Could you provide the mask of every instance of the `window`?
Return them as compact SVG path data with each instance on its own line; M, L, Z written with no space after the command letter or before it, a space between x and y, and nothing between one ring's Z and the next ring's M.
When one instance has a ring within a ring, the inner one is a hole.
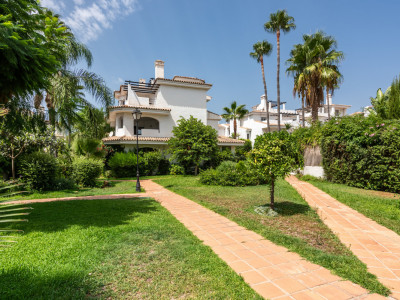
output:
M340 116L340 111L339 110L335 110L335 116Z
M261 121L263 122L267 120L267 118L265 117L261 117Z
M247 139L250 140L251 138L251 134L249 133L247 133Z
M123 126L123 118L122 115L119 119L118 128L121 128L122 130Z

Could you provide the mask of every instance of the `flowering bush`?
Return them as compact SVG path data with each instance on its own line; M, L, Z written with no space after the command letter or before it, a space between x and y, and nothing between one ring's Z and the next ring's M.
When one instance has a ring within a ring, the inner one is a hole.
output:
M323 128L321 142L321 150L323 157L323 164L327 179L334 182L343 183L353 186L362 188L380 190L395 192L400 192L400 120L382 120L374 116L366 118L362 116L349 116L339 119L330 121Z

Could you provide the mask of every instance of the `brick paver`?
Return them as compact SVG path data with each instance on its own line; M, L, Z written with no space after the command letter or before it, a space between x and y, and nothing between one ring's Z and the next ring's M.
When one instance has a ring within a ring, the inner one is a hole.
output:
M303 197L317 212L323 221L339 238L344 244L348 246L357 257L367 265L369 271L377 276L382 283L391 289L392 295L395 299L400 299L400 236L394 232L370 219L362 214L343 204L324 192L309 183L298 180L295 176L291 176L286 179Z
M332 274L325 268L302 259L298 254L290 252L285 248L274 244L261 236L210 210L182 196L176 194L151 181L146 181L142 184L148 196L157 200L201 240L207 245L236 272L241 275L252 288L265 298L272 299L332 299L336 300L345 299L365 299L374 296L370 299L384 299L386 298L376 294L368 294L367 290L349 281L344 281L339 277Z

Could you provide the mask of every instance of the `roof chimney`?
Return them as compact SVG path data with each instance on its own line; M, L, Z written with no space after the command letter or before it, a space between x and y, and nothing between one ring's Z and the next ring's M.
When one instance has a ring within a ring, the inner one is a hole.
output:
M156 80L158 78L164 78L164 61L160 60L156 60L155 63L155 76Z

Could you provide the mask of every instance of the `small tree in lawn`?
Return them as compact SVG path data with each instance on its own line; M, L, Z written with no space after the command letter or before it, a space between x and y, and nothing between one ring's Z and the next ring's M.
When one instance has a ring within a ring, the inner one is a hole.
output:
M270 205L271 209L274 209L274 192L276 179L283 178L293 171L303 166L303 156L298 143L297 140L285 131L278 132L266 133L256 138L253 150L249 154L249 160L251 165L267 179L267 183L271 185L270 194Z
M170 160L175 160L186 168L194 166L195 168L195 175L197 175L200 163L211 159L216 155L218 148L217 144L218 140L216 130L211 127L204 124L199 120L192 116L188 119L182 118L178 121L178 126L174 127L172 131L174 136L168 142L170 148L169 150L172 155Z

